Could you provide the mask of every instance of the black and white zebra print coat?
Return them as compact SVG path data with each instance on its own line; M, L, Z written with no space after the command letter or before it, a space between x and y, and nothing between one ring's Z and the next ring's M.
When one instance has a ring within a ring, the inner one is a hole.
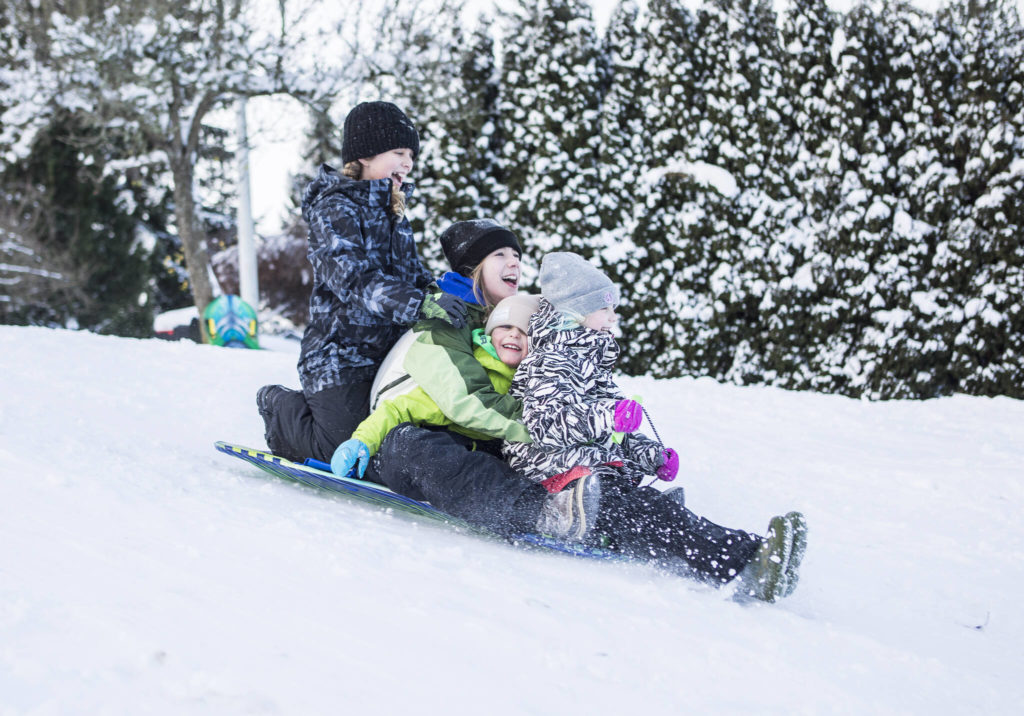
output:
M533 443L504 443L504 455L514 469L536 482L579 465L590 467L616 461L623 461L622 472L631 477L654 474L665 458L661 444L639 433L628 434L620 445L612 441L615 403L625 397L613 380L612 373L620 349L611 334L577 326L564 329L565 317L543 298L539 310L530 321L530 352L517 369L509 394L523 402L523 419Z

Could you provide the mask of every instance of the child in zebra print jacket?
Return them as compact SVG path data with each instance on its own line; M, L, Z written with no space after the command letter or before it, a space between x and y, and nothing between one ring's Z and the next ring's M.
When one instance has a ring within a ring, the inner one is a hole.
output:
M624 396L611 375L620 351L610 330L616 321L617 287L598 269L574 253L555 252L545 255L539 276L543 298L529 325L530 349L515 374L509 394L523 401L523 421L533 442L506 442L502 452L514 470L564 497L563 521L573 524L573 536L583 541L612 547L642 561L653 561L672 568L681 563L696 577L721 585L739 577L739 593L768 601L790 594L797 584L797 572L806 544L806 523L798 511L771 519L766 537L720 526L692 513L683 503L681 489L665 491L641 483L643 476L656 475L665 481L676 478L679 456L661 443L636 432L643 417L640 406Z
M544 298L530 322L531 353L521 363L509 393L524 402L523 420L531 434L532 443L506 443L504 453L512 468L538 482L581 465L587 467L614 466L615 472L637 485L645 475L655 475L667 481L674 479L678 469L678 454L636 431L642 419L642 410L636 402L626 398L614 381L612 373L620 350L610 330L617 320L614 310L619 298L618 288L602 273L577 254L558 252L545 255L540 276Z

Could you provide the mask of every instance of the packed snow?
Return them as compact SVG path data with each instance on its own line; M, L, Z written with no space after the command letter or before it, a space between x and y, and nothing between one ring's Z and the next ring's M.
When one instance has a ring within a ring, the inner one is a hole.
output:
M1011 714L1024 702L1024 614L1019 605L1024 586L1024 402L959 396L924 402L869 402L768 388L721 385L706 379L621 379L627 392L641 394L658 431L683 457L680 479L692 510L727 525L762 531L773 514L800 508L810 524L809 549L795 595L777 604L739 604L730 594L640 565L611 564L519 549L277 480L212 448L217 439L264 447L254 392L265 383L296 385L296 344L265 339L270 350L250 351L36 328L0 327L0 714L191 714L444 713L448 714L687 713Z

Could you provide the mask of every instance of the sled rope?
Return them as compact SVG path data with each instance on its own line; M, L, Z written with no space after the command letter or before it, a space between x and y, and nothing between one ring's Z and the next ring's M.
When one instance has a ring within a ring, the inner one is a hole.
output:
M665 446L653 422L650 417L648 412L646 408L641 405L641 408L645 417L647 420L655 437L660 445L664 448Z
M646 408L641 405L644 416L648 423L657 441L664 450L666 447L657 430ZM647 485L648 486L653 486L659 479L655 474Z

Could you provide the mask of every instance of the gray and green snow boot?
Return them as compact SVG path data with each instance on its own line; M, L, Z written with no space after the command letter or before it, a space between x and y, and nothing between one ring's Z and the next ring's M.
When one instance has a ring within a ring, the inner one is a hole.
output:
M789 521L784 517L776 516L771 519L767 533L759 549L740 575L740 589L744 595L771 603L784 594L786 587L786 568L792 548L792 532Z
M787 521L792 538L789 558L784 568L785 578L785 587L781 596L788 597L795 590L799 577L799 568L806 551L807 543L807 525L804 516L799 512L794 511L786 514L784 519Z

